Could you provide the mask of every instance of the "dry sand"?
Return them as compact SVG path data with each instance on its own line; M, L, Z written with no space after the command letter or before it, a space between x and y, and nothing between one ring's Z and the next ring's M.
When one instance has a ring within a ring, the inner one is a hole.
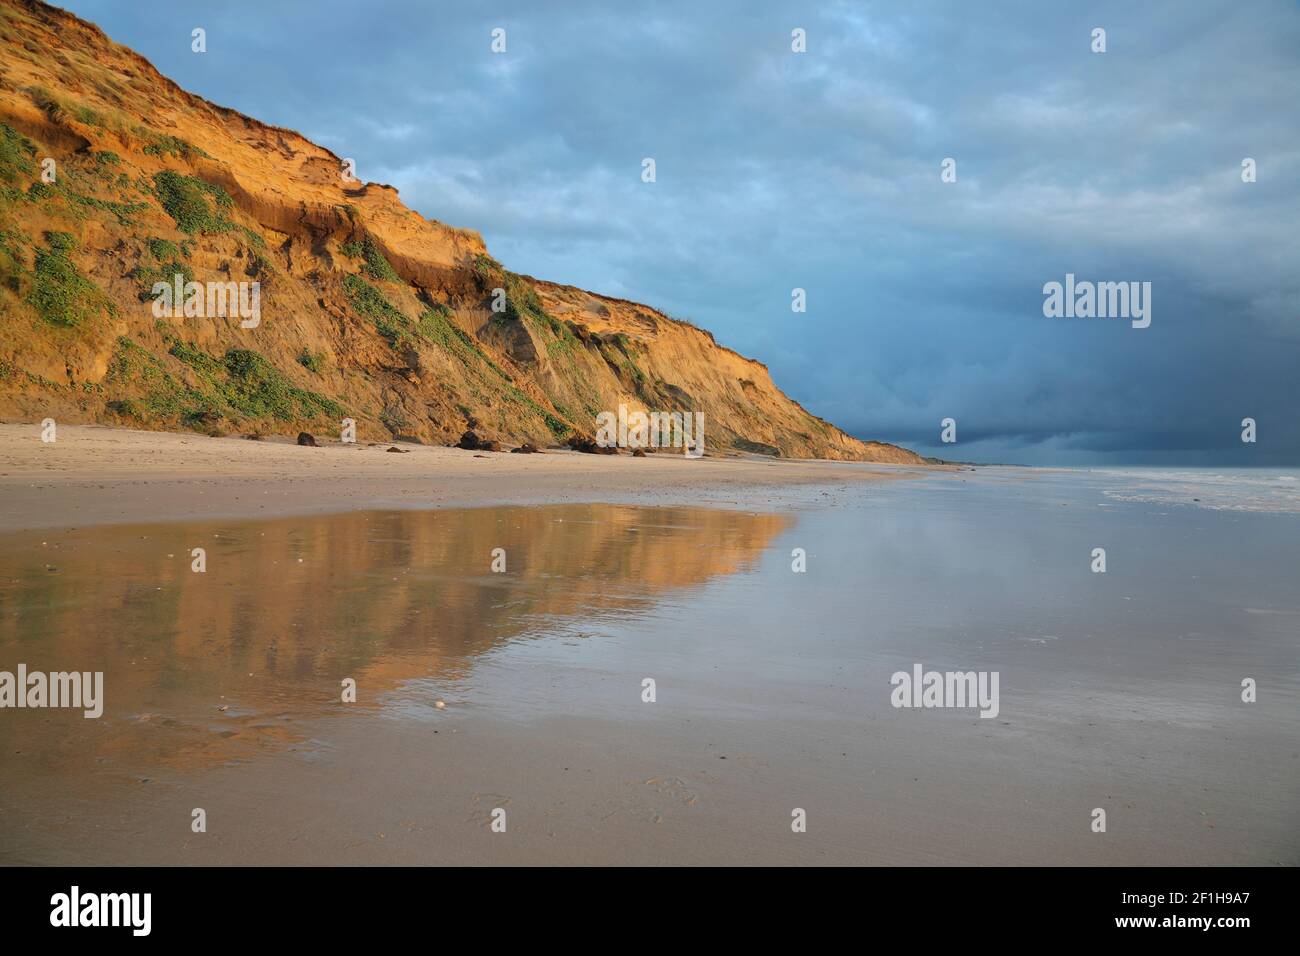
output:
M563 450L537 455L477 452L409 444L347 445L322 441L321 448L300 447L285 437L260 441L73 425L58 426L57 441L43 444L36 424L0 424L0 531L116 523L319 514L368 509L588 502L733 505L761 508L767 499L757 492L812 485L881 480L927 473L929 467L764 459L759 457L685 459L679 455L595 456ZM388 453L389 446L407 450L407 454Z

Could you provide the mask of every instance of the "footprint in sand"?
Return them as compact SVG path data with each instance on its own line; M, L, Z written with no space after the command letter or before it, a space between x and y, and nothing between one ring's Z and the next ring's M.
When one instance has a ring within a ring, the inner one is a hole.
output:
M485 829L490 829L492 822L491 811L497 808L506 808L511 802L511 798L503 794L491 793L479 793L472 797L473 810L467 818L466 822L475 823Z
M669 777L653 777L644 781L644 785L650 787L658 794L674 802L678 802L685 806L695 806L699 800L699 794L690 787L679 777L671 776Z

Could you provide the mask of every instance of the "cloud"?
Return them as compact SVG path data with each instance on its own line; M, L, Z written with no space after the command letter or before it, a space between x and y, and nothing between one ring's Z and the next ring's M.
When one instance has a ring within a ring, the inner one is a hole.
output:
M489 9L374 0L363 8L230 2L196 17L209 32L209 54L190 54L187 30L158 30L172 20L170 0L68 0L65 6L98 23L189 89L268 121L292 127L357 160L362 176L393 183L423 215L479 230L509 268L647 302L712 329L721 341L769 364L777 383L815 412L865 437L886 438L955 457L1021 461L1239 463L1239 419L1261 421L1256 463L1300 464L1295 375L1300 328L1300 191L1293 186L1300 150L1292 91L1300 87L1300 9L1288 2L1017 3L835 4L667 3L634 12L595 2L513 2ZM1069 272L1084 278L1153 282L1153 325L1043 318L1041 286ZM935 447L941 417L958 418L960 445ZM1258 162L1259 182L1242 184L1239 163L1248 155ZM807 288L809 312L790 313L790 289ZM790 29L807 30L808 53L790 53ZM508 53L492 55L490 30L507 29ZM641 159L656 158L658 182L640 182ZM1089 51L1094 26L1107 29L1107 53ZM958 182L939 182L944 157L957 159Z

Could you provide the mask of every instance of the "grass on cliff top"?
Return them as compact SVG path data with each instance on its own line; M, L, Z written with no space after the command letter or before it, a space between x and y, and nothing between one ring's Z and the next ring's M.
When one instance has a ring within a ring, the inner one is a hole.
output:
M498 284L504 279L506 273L500 263L490 256L480 253L474 258L473 269L483 286L494 282Z
M534 290L517 275L503 269L493 260L487 260L494 265L479 273L489 283L497 283L487 290L495 299L495 289L503 289L505 293L504 312L494 312L492 322L499 324L525 320L530 317L537 319L549 318Z
M26 87L26 92L36 106L42 110L54 124L66 127L71 121L135 138L144 143L143 152L148 155L177 157L187 161L198 157L211 158L204 150L179 137L161 132L146 126L131 123L122 112L111 107L98 108L77 102L55 93L40 85ZM120 101L124 91L111 79L101 83L92 79L91 83L108 98Z
M211 158L208 153L185 140L168 134L160 133L144 127L134 127L132 131L142 139L148 140L150 144L143 147L143 152L148 155L159 156L171 156L187 160L197 157Z
M47 116L55 125L65 125L71 119L83 124L100 128L119 128L121 124L112 120L103 112L56 95L42 86L37 85L28 87L26 91L32 100Z
M573 336L567 328L547 312L532 286L521 276L506 269L494 259L484 254L480 254L475 258L472 268L478 279L480 290L491 295L497 288L505 291L505 311L495 313L492 320L498 324L532 319L535 326L551 331L556 337Z

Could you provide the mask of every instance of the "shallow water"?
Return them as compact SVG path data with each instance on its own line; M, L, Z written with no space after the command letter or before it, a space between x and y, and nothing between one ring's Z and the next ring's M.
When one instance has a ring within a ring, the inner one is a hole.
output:
M245 745L294 739L294 724L306 718L343 713L342 680L356 681L358 710L411 693L410 681L465 682L478 659L504 646L562 631L573 620L595 626L641 612L672 594L751 567L764 547L789 523L785 518L723 511L566 505L432 511L390 511L268 521L114 527L28 533L0 538L0 669L103 671L107 690L104 717L90 721L71 711L9 710L0 723L0 752L5 763L21 748L24 772L84 771L87 759L135 768L151 761L186 767L238 757ZM192 570L194 547L205 550L203 572ZM501 550L503 572L493 572L495 548Z
M1126 468L1100 470L1094 473L1104 479L1120 478L1119 482L1108 480L1105 494L1118 500L1140 501L1149 503L1188 505L1219 510L1300 513L1300 470L1280 468L1222 469L1168 469Z
M988 469L917 480L809 491L788 513L598 505L349 514L335 517L44 532L0 538L0 668L104 670L108 705L98 721L67 711L0 711L0 858L46 862L178 861L317 862L338 846L366 862L1254 862L1300 863L1300 606L1300 516L1120 499L1131 478L1093 472ZM919 663L927 669L999 672L1000 714L990 720L969 709L894 709L889 677ZM156 830L154 819L199 800L242 824L207 844ZM518 816L511 841L478 842L483 809L500 802ZM790 807L807 807L812 824L803 838L789 842ZM1089 812L1108 807L1111 834L1091 834ZM357 680L357 704L339 702L342 678ZM207 572L191 572L191 547L207 548ZM1091 572L1093 548L1107 549L1107 573ZM1240 700L1245 677L1260 685L1256 703ZM806 550L807 572L791 571L793 549ZM505 549L506 572L490 571L496 547ZM642 699L645 678L657 685L653 704Z

